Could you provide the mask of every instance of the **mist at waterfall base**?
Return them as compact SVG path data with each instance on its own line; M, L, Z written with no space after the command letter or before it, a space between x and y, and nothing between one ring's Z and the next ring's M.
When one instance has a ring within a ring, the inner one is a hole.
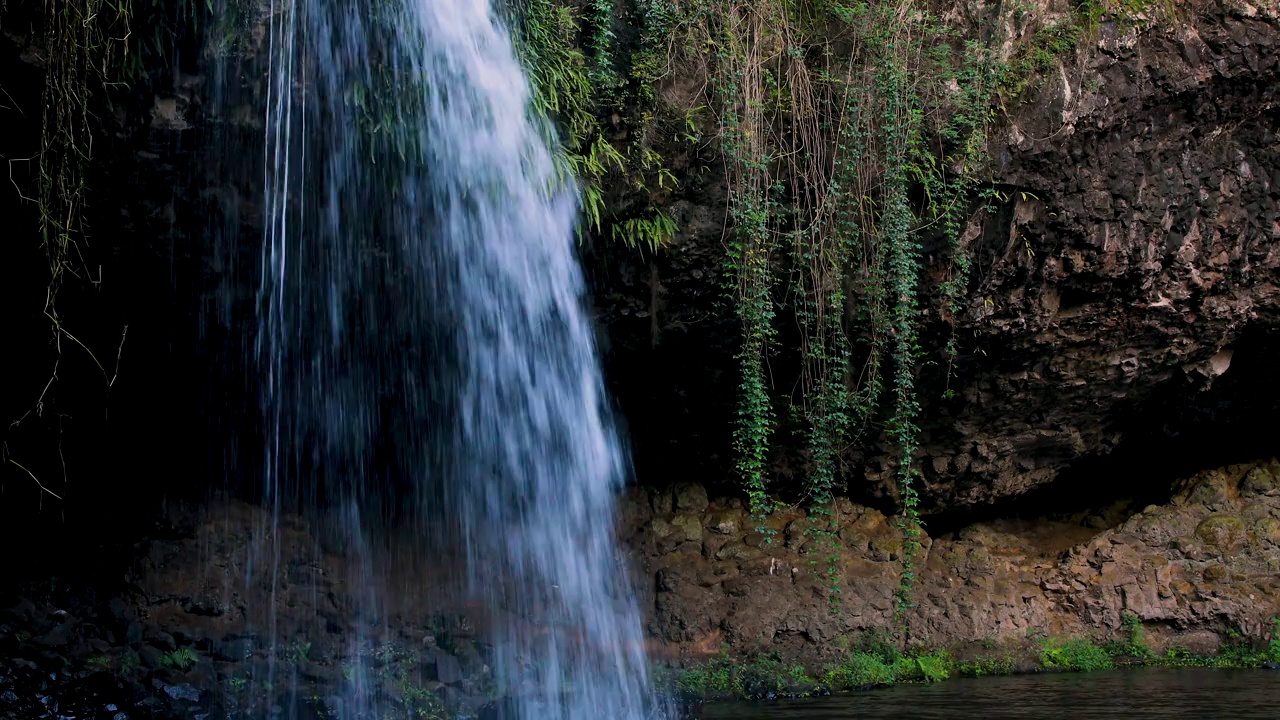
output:
M258 530L249 572L275 577L281 567L280 518L294 512L314 519L358 566L351 581L364 593L351 625L351 658L391 633L388 595L377 580L387 537L408 535L421 558L455 562L458 571L396 579L399 592L458 593L487 617L497 712L510 718L642 718L660 712L650 692L640 621L613 536L613 501L629 468L609 415L574 249L576 190L554 167L546 121L530 111L528 88L504 25L485 0L275 1L257 18L265 32L260 55L217 62L213 103L229 115L246 96L266 105L264 133L217 133L218 174L234 174L238 158L260 158L261 246L243 235L252 219L223 217L221 251L232 268L254 253L257 273L231 277L209 312L209 326L235 327L249 293L255 325L223 349L226 372L242 372L260 406L252 415L262 443L260 471L245 466L254 453L235 448L246 477L253 477L273 519ZM385 698L369 690L368 667L349 666L338 708L342 718L382 718ZM273 600L260 633L285 643ZM288 684L290 669L277 659L265 683ZM222 10L247 12L240 3Z

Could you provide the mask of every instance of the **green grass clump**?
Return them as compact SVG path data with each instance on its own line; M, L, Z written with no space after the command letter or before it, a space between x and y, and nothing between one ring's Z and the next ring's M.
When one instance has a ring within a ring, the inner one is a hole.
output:
M958 667L946 651L919 652L912 655L905 655L893 650L872 650L862 649L850 652L840 663L829 668L823 678L825 683L835 690L847 690L875 686L882 686L905 682L938 682L948 679Z
M939 682L949 679L954 665L949 655L943 651L935 652L921 655L914 658L918 670L920 674L920 679L926 682Z
M1111 655L1104 649L1087 640L1078 638L1066 640L1048 639L1041 645L1040 662L1046 669L1062 669L1074 671L1094 671L1108 669L1114 667Z
M1106 644L1104 648L1108 654L1114 657L1119 656L1137 658L1144 661L1150 660L1155 654L1147 644L1141 620L1138 616L1127 612L1123 618L1123 638Z
M867 652L853 651L841 663L829 669L824 677L824 681L834 689L850 689L867 686L886 685L894 683L898 677L893 664L888 663L880 656Z
M995 658L984 658L966 662L958 663L955 668L955 674L965 677L979 677L1000 676L1012 674L1015 670L1015 664L1012 658L1007 657Z
M806 693L814 683L802 665L785 665L775 654L765 654L746 659L734 658L723 652L710 660L696 667L675 671L675 685L683 692L708 697L722 696L749 698L770 693Z

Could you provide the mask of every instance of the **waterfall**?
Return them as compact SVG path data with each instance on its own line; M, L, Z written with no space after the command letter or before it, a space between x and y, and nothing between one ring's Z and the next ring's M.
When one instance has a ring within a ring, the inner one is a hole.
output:
M466 593L492 615L493 670L506 717L628 720L652 712L641 625L613 533L614 503L628 464L607 405L573 242L577 210L575 187L555 172L545 119L534 116L525 79L504 26L485 0L273 0L266 19L269 71L263 164L265 225L258 296L257 358L266 441L265 492L270 508L338 506L349 546L374 554L366 529L391 515L411 523L434 517L448 532L419 532L422 544L449 540L465 548ZM377 713L355 676L344 705L351 717ZM371 598L365 633L376 634L378 603ZM278 548L263 553L262 563L280 562Z

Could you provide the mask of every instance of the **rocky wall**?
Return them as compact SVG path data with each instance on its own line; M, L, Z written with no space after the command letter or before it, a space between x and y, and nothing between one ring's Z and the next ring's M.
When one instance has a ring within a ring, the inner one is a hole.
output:
M925 362L917 386L924 407L919 455L926 512L958 511L1004 500L1052 482L1085 459L1103 457L1140 437L1149 455L1168 456L1179 472L1205 461L1186 439L1193 417L1214 419L1197 426L1203 444L1223 447L1211 462L1237 462L1276 451L1273 438L1258 428L1249 413L1271 414L1280 408L1280 393L1255 366L1280 348L1273 330L1280 324L1280 27L1276 3L1230 1L1111 15L1085 33L1077 49L1060 57L1024 98L1001 98L988 149L987 175L1002 199L994 212L977 214L962 236L974 259L966 308L948 318L936 302L926 303L925 356L937 361L953 328L961 349L948 384L943 362ZM600 316L607 326L611 376L636 438L641 481L696 480L724 490L732 480L731 432L738 381L734 360L738 330L723 290L724 178L711 150L676 153L682 175L669 212L681 228L670 247L651 258L609 257L594 264ZM850 493L886 507L894 501L889 442L875 437L846 457ZM801 447L777 447L771 474L783 490L804 475ZM687 99L687 78L672 77L659 95L676 106ZM1009 26L1010 45L1031 43L1036 24ZM946 257L927 254L927 278L945 277ZM770 368L779 394L791 385L781 360ZM1070 13L1070 7L1039 2L1035 14Z
M417 535L370 537L381 549L373 566L324 521L284 516L277 525L262 509L234 501L170 510L171 523L137 546L122 579L84 581L50 575L36 583L0 589L0 718L73 716L114 718L330 717L350 711L352 701L383 709L386 718L437 717L450 710L496 718L492 637L486 623L495 609L470 607L455 593L465 572L439 552L423 553ZM1118 503L1074 516L998 520L923 539L914 607L905 614L906 640L954 650L1014 646L1045 636L1120 639L1125 616L1136 616L1156 649L1180 644L1197 653L1212 653L1231 632L1266 637L1280 611L1280 463L1274 460L1202 472L1178 483L1166 503L1139 508ZM634 488L621 505L619 532L630 548L653 659L672 663L695 662L727 650L740 656L764 651L818 670L866 634L892 632L901 546L899 530L881 512L841 499L832 505L837 523L836 565L808 529L808 515L800 508L779 508L758 528L735 499L709 498L702 485L685 483L657 490Z
M1088 636L1099 640L1118 639L1125 614L1137 615L1158 647L1181 643L1198 652L1213 652L1228 630L1263 637L1280 614L1280 463L1271 461L1202 472L1178 483L1172 497L1164 504L1027 520L997 520L922 540L918 585L905 621L908 639L939 647L1015 642L1031 636ZM833 504L837 528L836 594L828 577L828 551L811 534L804 510L781 508L766 519L761 533L736 499L709 500L701 485L685 484L662 490L634 492L628 503L627 526L651 584L649 629L668 657L703 657L731 647L734 652L777 651L785 660L817 664L837 658L845 642L865 632L895 628L893 594L898 586L901 531L880 512L842 499Z

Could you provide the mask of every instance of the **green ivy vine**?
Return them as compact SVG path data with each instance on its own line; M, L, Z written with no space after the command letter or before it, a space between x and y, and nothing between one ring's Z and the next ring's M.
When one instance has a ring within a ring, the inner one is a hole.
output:
M1097 24L1097 1L1052 24L1019 18L1012 52L1001 62L993 49L1002 20L984 28L934 14L931 7L908 0L634 0L626 5L600 0L577 6L554 0L530 0L523 15L521 42L543 112L559 121L566 169L585 184L585 225L628 245L658 249L679 229L661 208L676 179L663 163L664 133L718 147L726 181L725 278L729 304L739 324L737 411L733 429L734 466L758 530L771 535L766 518L792 483L775 483L780 468L779 438L804 448L799 498L809 509L807 554L826 577L832 609L838 613L843 582L836 498L861 471L850 463L853 449L884 446L902 540L896 606L900 616L911 607L921 537L919 444L922 399L916 381L926 360L920 333L926 313L952 326L940 360L947 370L942 400L953 398L952 369L960 348L954 321L966 308L971 267L969 230L988 205L983 179L988 127L1001 104L1031 88L1032 78L1078 42L1086 22ZM704 88L675 110L661 100L659 86L669 76L702 79ZM603 189L609 177L647 197L647 206L616 217ZM922 244L943 247L941 280L925 282ZM625 26L640 30L623 41L615 29ZM712 123L691 119L705 109Z

